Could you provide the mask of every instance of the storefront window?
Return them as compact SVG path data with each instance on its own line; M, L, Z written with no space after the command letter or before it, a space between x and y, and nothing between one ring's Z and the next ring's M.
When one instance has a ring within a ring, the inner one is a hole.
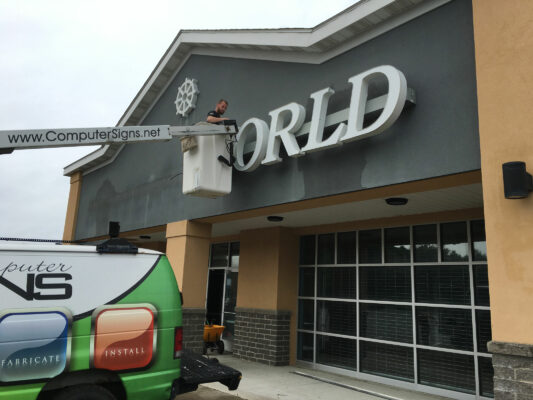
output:
M327 298L348 298L355 299L356 297L357 277L356 279L357 273L356 268L344 267L320 267L318 270L318 297Z
M318 236L318 259L317 264L333 264L335 259L335 234L323 234Z
M343 232L337 234L337 264L356 264L356 232Z
M360 336L363 337L398 342L412 343L413 339L412 318L412 308L409 306L405 306L385 304L360 303Z
M298 328L305 330L314 330L314 318L315 320L314 311L314 300L299 300L298 305Z
M487 397L494 397L493 383L494 371L491 357L478 357L479 378L480 394Z
M355 340L331 336L317 335L316 355L318 363L326 365L348 369L352 370L356 370L357 366L357 341Z
M483 221L471 221L472 250L472 257L474 261L486 261L487 259L486 241L485 234L485 227Z
M491 332L491 327L490 310L476 310L476 324L477 340L478 350L483 352L488 353L487 344L492 339Z
M397 267L385 266L387 267L359 267L360 282L359 287L360 290L359 295L360 299L382 301L411 301L411 274L410 267L405 267L401 266Z
M437 224L432 224L430 225L421 225L413 227L414 255L414 262L438 262Z
M313 234L308 236L302 236L300 239L300 265L315 265L315 246L316 238Z
M328 301L317 301L317 331L324 332L349 335L352 336L356 334L357 328L357 304L354 302Z
M236 302L237 298L237 286L238 272L228 271L226 274L226 282L224 300L224 313L235 313Z
M474 281L475 299L475 304L479 306L489 306L490 304L489 292L488 281L488 274L487 265L475 265L473 268Z
M483 220L476 220L324 234L303 236L300 242L298 341L298 359L320 365L351 370L365 378L366 374L459 392L487 397L493 397L491 354L487 351L487 342L491 340L490 307Z
M313 362L314 348L314 341L313 334L298 332L298 346L297 353L298 359L304 361Z
M464 309L441 308L435 307L416 307L417 343L421 345L471 351L473 350L472 326L472 310Z
M220 244L215 244L211 246L210 268L219 267L228 267L228 243L218 243Z
M409 347L392 345L361 340L360 345L360 349L361 371L390 378L414 382L414 364L413 349Z
M359 232L359 264L381 263L382 258L381 239L381 230L368 230Z
M230 263L230 267L234 268L238 268L239 266L240 252L240 242L232 242L230 245L230 258L231 262Z
M403 227L399 228L395 228L385 229L385 263L409 263L411 258L410 253L411 246L410 245L410 234L409 227Z
M417 352L418 357L419 383L446 389L474 394L476 389L476 385L474 357L469 355L445 352L441 352L423 349L419 349Z
M458 222L456 223L446 223L441 225L441 238L442 244L441 248L442 252L442 261L468 261L467 227L465 222Z
M299 270L299 296L304 297L310 297L314 296L315 290L315 269L307 267L301 267Z
M468 265L433 265L431 266L415 266L415 283L416 301L420 303L432 303L467 305L471 303L469 268Z

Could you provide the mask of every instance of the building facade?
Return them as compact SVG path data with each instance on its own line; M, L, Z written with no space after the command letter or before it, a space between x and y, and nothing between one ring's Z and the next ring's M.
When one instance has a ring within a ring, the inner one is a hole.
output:
M533 394L533 319L526 311L532 299L533 274L527 266L532 251L527 244L532 199L510 200L504 197L501 164L510 161L532 162L527 128L531 81L530 23L533 7L528 1L465 0L387 1L361 1L312 29L181 31L117 125L192 125L203 120L221 97L229 100L228 115L241 125L231 193L214 199L182 194L183 156L179 141L105 146L64 169L71 183L64 238L91 241L105 237L108 221L120 221L124 236L142 246L167 252L184 296L185 338L192 348L201 351L204 321L226 325L224 343L235 356L272 365L300 364L459 399L487 398L526 399Z

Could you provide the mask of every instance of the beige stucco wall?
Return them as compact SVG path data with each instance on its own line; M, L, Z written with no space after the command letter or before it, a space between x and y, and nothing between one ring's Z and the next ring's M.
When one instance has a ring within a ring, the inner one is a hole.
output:
M63 240L75 240L75 232L78 212L80 195L81 194L82 176L81 172L77 172L70 177L70 184L69 197L68 201L64 227Z
M290 363L294 363L296 359L296 330L298 278L298 237L291 229L275 227L271 228L243 231L240 236L240 250L237 307L271 310L286 310L291 311Z
M211 225L187 221L180 221L167 224L167 229L166 234L167 240L166 253L175 274L178 284L183 293L184 307L189 308L205 308L208 270L209 252L211 237Z
M533 303L533 196L520 200L509 200L504 198L501 163L512 161L526 161L529 172L533 172L533 0L473 0L475 44L483 191L487 242L493 340L498 341L533 344L533 315L530 311Z
M264 229L250 230L241 232L239 271L239 278L237 307L253 308L271 310L288 310L293 304L296 298L291 295L297 291L298 237L292 233L291 229L275 227Z

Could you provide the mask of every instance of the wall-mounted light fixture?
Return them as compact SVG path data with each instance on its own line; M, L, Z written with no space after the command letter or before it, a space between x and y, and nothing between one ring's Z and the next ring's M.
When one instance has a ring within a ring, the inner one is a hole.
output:
M519 199L528 197L529 192L533 191L533 180L531 175L526 170L526 166L525 162L519 161L515 161L513 162L509 162L502 164L505 198L510 199Z
M280 222L284 220L284 217L280 216L267 216L267 220L271 222Z

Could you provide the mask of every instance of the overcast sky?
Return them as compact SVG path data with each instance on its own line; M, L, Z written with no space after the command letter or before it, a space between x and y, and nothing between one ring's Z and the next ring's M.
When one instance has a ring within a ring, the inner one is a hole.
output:
M292 0L272 0L264 2L229 0L216 2L210 1L158 0L144 1L122 0L0 0L0 130L114 126L151 72L180 29L276 28L291 27L312 27L350 6L356 0L308 0L304 2ZM8 155L0 155L0 237L12 237L58 239L62 237L69 189L69 178L63 176L63 168L98 147L71 148L39 150L20 150Z

